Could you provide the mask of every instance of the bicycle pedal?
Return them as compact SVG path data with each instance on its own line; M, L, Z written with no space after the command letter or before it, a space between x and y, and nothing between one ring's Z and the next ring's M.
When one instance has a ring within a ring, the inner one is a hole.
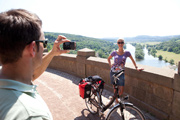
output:
M129 96L126 96L122 99L127 100L129 99Z

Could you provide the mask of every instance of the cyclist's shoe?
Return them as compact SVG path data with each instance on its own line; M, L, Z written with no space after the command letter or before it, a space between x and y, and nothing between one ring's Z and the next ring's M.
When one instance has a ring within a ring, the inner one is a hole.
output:
M123 99L125 100L129 100L129 95L126 96L125 95Z
M129 95L127 95L123 97L122 100L129 100Z

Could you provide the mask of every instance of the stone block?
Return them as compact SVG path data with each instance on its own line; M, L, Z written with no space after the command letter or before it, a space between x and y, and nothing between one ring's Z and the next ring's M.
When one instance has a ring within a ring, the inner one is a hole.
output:
M126 92L127 94L132 96L133 92L132 94L133 89L132 86L126 85L125 84L124 90L125 94Z
M138 79L137 86L138 88L146 91L149 93L152 93L152 83L141 79Z
M153 84L153 94L158 97L165 100L165 101L172 102L173 96L173 89L168 88L163 86L161 86L157 84Z
M94 67L95 66L89 65L86 64L86 68L85 66L86 70L86 77L91 76L95 74Z
M110 71L110 69L109 65L107 61L107 59L100 58L96 57L89 57L88 59L87 57L86 64L91 65L93 65L100 68L106 69Z
M180 62L179 60L178 67L178 73L180 76Z
M138 88L133 87L132 92L132 96L136 98L141 101L144 101L145 103L146 95L146 91L143 90Z
M145 102L151 106L153 106L155 108L160 110L165 113L169 115L171 112L172 107L172 103L164 100L165 99L162 99L152 94L146 94L145 100L146 98Z
M64 72L70 73L71 74L76 75L77 73L76 61L75 61L71 59L68 60L66 57L66 59L62 59L65 57L55 56L51 62L50 63L48 67L53 69L60 70Z
M173 103L172 108L172 112L173 116L177 116L175 117L180 119L180 115L179 117L180 113L180 92L176 91L174 91Z
M125 72L125 85L129 85L132 86L137 87L138 81L138 79L134 77L132 77L128 75L127 76Z
M146 103L139 100L134 97L130 96L130 102L131 102L136 106L140 108L140 109L145 111L151 114L157 118L161 120L167 120L168 118L168 114L167 114L156 108Z
M76 66L77 70L77 76L80 77L84 78L87 77L85 71L85 64L79 63L78 62Z
M78 63L85 64L86 60L86 57L81 56L77 56L76 60L77 62Z
M180 117L177 117L180 115L174 116L175 115L170 115L170 116L169 120L180 120Z
M78 50L77 55L79 56L83 56L87 58L91 56L95 56L95 51L87 48L83 48L85 49Z
M174 80L173 87L175 90L180 92L180 75L179 74L175 74L174 76Z
M144 69L145 70L140 72L136 70L135 70L133 66L132 68L132 64L128 64L127 63L126 68L125 70L127 75L140 79L145 80L149 82L157 83L157 84L171 88L173 87L173 80L174 74L175 72L171 70L163 70L162 68L158 68L147 66L141 65Z

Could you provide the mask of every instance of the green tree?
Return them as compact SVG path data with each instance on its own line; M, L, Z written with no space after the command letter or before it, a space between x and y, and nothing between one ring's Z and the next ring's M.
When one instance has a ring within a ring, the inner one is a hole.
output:
M144 59L144 54L145 56L143 49L145 47L139 44L134 44L136 45L135 48L136 48L135 53L135 58L138 59Z
M174 64L174 60L172 59L168 62L172 65Z
M159 60L162 60L164 58L162 57L164 56L160 55L158 56Z

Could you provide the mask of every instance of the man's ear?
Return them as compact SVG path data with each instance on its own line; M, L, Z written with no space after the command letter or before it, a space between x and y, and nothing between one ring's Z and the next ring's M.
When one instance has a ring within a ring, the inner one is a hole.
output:
M35 57L36 51L36 44L34 40L30 45L29 43L29 47L30 55L33 57Z

